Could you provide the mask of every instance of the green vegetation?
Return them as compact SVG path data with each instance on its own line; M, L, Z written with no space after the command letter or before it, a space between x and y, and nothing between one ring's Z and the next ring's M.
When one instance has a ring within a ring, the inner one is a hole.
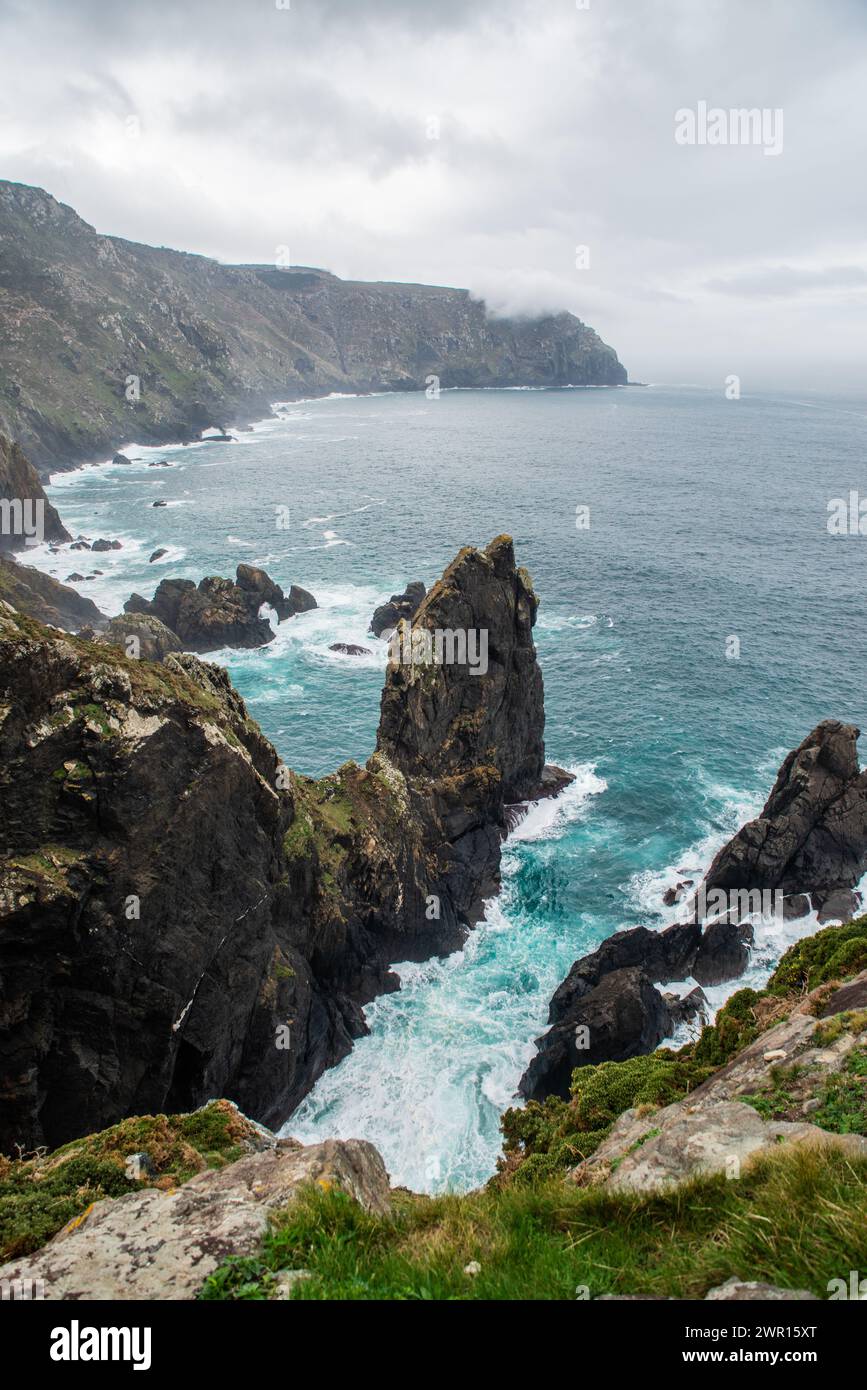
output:
M867 1137L867 1047L857 1047L849 1054L842 1071L829 1077L820 1098L820 1107L809 1117L821 1128L843 1134L856 1134Z
M259 1257L226 1261L204 1285L202 1299L262 1299L271 1296L278 1271L303 1269L315 1276L296 1284L293 1300L478 1300L499 1299L567 1300L609 1292L697 1298L734 1275L812 1291L826 1298L828 1282L843 1270L867 1266L867 1161L792 1145L762 1158L736 1182L720 1176L693 1181L665 1194L612 1193L600 1188L582 1189L557 1179L529 1187L491 1188L462 1197L422 1198L397 1193L390 1217L370 1216L342 1192L312 1189L275 1220ZM479 1262L479 1275L464 1273L470 1262Z
M822 984L847 978L867 968L867 915L845 924L829 927L798 942L785 953L768 983L767 992L776 995L801 994L811 991Z
M0 1157L0 1262L24 1255L40 1247L65 1225L102 1198L119 1196L143 1186L175 1187L206 1168L222 1166L243 1154L243 1139L251 1126L231 1104L220 1100L190 1114L169 1116L162 1115L130 1118L106 1130L61 1147L52 1153L16 1160ZM147 1154L154 1172L138 1180L127 1175L127 1158L134 1153Z

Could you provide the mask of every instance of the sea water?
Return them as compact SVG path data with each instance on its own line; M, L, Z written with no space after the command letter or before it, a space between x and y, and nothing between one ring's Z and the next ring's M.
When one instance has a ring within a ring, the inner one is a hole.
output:
M127 450L132 466L106 464L56 476L48 492L71 532L122 541L122 550L100 553L39 550L25 558L63 579L72 572L102 574L76 586L113 615L133 590L150 597L162 576L230 575L240 561L264 567L286 589L293 581L313 591L320 607L279 626L275 642L255 651L222 651L208 657L227 666L248 707L289 766L316 776L369 755L374 744L387 646L367 634L373 608L412 579L432 583L460 548L509 532L542 600L535 635L545 683L547 756L574 771L576 780L559 801L536 806L505 844L502 892L459 953L422 964L395 963L403 987L366 1008L370 1034L319 1082L285 1127L301 1140L361 1136L380 1147L393 1180L420 1190L466 1190L491 1176L500 1147L499 1120L546 1024L548 1000L573 961L619 928L673 921L661 897L676 880L700 877L718 846L761 807L782 757L824 717L860 723L867 714L864 599L867 537L829 534L828 506L864 481L867 400L773 393L726 400L724 390L652 386L610 390L470 391L332 398L286 405L235 442ZM762 982L785 946L815 922L759 927L747 982ZM328 650L333 642L358 643L371 653L354 659ZM707 991L716 1007L737 985Z

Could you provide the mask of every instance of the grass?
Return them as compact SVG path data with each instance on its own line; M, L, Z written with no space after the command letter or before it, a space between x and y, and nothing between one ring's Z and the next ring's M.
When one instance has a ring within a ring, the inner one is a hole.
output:
M249 1127L232 1105L220 1100L190 1114L129 1118L106 1130L63 1146L55 1152L18 1160L0 1158L0 1262L23 1256L42 1246L67 1223L85 1212L91 1204L106 1197L116 1197L144 1186L176 1187L205 1168L222 1166L243 1155L242 1140ZM126 1158L133 1153L147 1153L154 1173L142 1182L126 1175Z
M599 1188L582 1189L557 1179L529 1187L491 1188L462 1197L426 1198L397 1193L390 1217L371 1216L342 1192L309 1189L289 1210L277 1217L258 1257L227 1261L207 1280L199 1297L208 1300L264 1299L272 1296L278 1271L302 1268L315 1276L296 1285L293 1300L570 1300L609 1292L697 1298L734 1275L827 1295L827 1282L867 1265L867 1160L851 1160L836 1152L788 1146L761 1158L733 1182L721 1176L696 1180L665 1194L612 1193ZM464 1272L473 1260L481 1266L475 1277Z

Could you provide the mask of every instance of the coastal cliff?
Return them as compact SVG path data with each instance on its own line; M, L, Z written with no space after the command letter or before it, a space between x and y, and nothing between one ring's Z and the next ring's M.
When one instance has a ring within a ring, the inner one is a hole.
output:
M100 235L71 209L38 188L0 180L0 429L19 441L40 470L61 469L104 455L132 438L143 444L196 439L204 427L248 422L267 414L275 400L342 392L424 389L430 375L446 387L620 385L628 378L614 351L572 313L520 319L495 317L466 290L416 284L347 282L321 269L259 265L227 266L207 258Z
M516 567L510 538L501 536L483 551L464 550L429 594L413 622L416 630L467 627L486 631L489 655L485 675L458 663L388 667L377 750L363 768L351 762L317 782L283 767L221 668L172 652L160 663L127 657L115 646L58 633L6 607L0 610L0 764L2 771L0 890L0 1086L3 1096L0 1149L61 1143L135 1113L189 1109L218 1094L235 1100L258 1121L281 1123L325 1068L343 1056L365 1029L361 1006L397 983L388 965L456 949L497 883L508 804L563 784L569 776L544 769L542 686L531 635L537 605L528 576Z

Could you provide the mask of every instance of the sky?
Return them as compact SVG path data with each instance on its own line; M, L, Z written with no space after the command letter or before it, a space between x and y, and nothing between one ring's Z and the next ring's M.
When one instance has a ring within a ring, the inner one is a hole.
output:
M864 390L867 358L867 0L425 0L0 0L0 176L44 187L102 232L236 261L318 265L346 277L465 285L498 313L573 311L615 347L633 379L713 385L736 373L744 388ZM742 108L764 111L765 126L746 141L728 113ZM701 107L724 114L701 126Z

